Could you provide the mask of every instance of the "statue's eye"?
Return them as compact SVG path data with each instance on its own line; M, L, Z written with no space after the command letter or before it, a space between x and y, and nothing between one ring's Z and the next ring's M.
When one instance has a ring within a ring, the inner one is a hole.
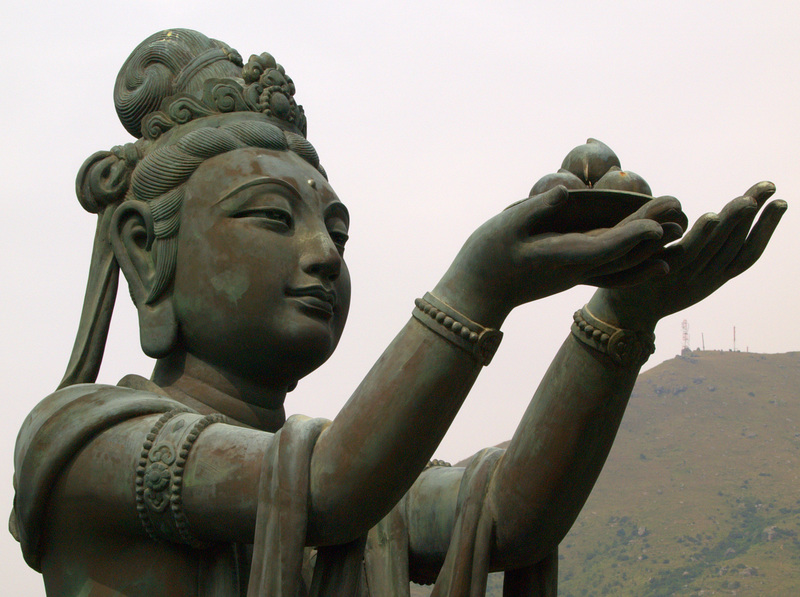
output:
M284 209L271 207L269 208L247 209L234 215L238 218L255 218L263 220L267 223L277 224L288 229L292 227L292 214Z
M345 245L350 237L346 233L334 231L330 231L330 236L337 248L341 256L344 253Z
M338 250L341 256L344 252L345 245L349 239L347 226L342 218L335 216L328 219L326 222L328 233Z

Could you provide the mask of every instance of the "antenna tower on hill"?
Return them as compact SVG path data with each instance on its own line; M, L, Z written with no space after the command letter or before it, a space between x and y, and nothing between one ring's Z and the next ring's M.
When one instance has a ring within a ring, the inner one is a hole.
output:
M688 320L684 319L682 322L682 343L681 354L691 352L690 344L689 325Z

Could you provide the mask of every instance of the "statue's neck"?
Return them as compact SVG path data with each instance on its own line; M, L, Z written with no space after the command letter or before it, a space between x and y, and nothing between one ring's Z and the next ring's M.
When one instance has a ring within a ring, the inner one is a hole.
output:
M216 368L188 353L182 352L157 361L152 377L152 381L177 400L202 412L217 412L225 415L236 421L261 430L275 432L283 425L285 418L283 403L287 392L286 388L269 388L254 384Z

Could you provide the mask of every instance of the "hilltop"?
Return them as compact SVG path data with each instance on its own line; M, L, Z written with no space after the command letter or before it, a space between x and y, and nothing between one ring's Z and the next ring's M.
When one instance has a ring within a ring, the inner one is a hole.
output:
M800 458L800 353L770 354L706 351L689 353L663 363L640 375L608 461L578 520L560 546L559 597L623 596L666 597L673 595L787 596L800 594L800 501L798 477ZM491 578L489 597L500 596L500 578Z

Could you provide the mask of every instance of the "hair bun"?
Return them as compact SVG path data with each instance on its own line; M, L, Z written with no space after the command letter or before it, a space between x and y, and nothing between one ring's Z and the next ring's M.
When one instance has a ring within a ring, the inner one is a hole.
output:
M139 159L139 148L133 143L115 147L110 151L99 151L88 158L80 168L76 180L76 194L81 205L90 213L100 213L109 205L122 201L129 187L131 175Z
M154 34L138 45L122 66L115 83L114 102L119 119L128 132L138 138L142 138L141 123L143 118L151 112L158 110L163 100L177 93L194 91L202 88L202 82L209 78L222 78L241 77L242 59L237 52L222 42L209 38L198 32L185 29L171 29Z

